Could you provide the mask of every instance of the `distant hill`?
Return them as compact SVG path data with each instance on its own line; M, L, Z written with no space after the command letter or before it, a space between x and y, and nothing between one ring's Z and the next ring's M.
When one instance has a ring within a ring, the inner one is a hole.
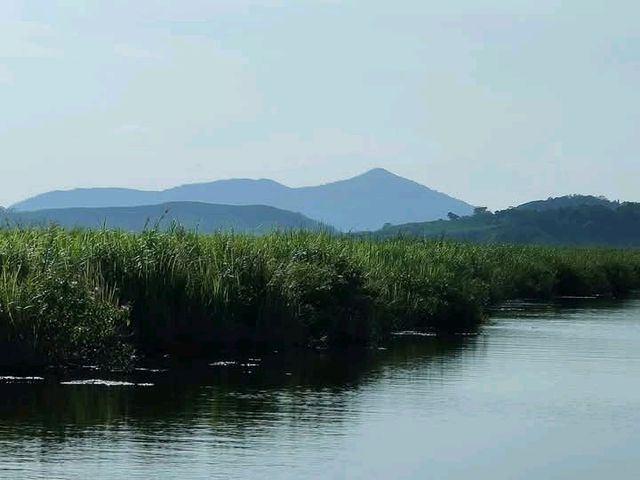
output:
M550 198L546 200L541 200L529 202L521 205L515 208L522 210L529 210L542 211L554 209L569 208L573 208L583 206L600 206L614 209L618 207L621 203L611 201L603 197L599 197L586 195L570 195L560 197Z
M94 229L105 227L133 231L141 231L146 228L168 229L174 222L188 229L196 229L200 232L207 233L218 231L234 231L240 233L264 234L274 230L304 229L309 230L326 230L330 228L302 215L266 206L237 206L219 205L189 202L177 202L150 206L98 208L77 208L42 210L33 212L0 211L0 219L4 224L27 226L45 226L52 224L68 228L76 227Z
M542 244L551 245L594 245L624 247L640 247L640 203L620 203L603 201L593 204L590 200L583 204L575 203L571 206L561 206L564 202L559 199L551 199L547 205L545 201L529 203L527 207L523 206L496 212L479 212L475 215L446 221L415 223L396 226L389 226L373 234L380 238L390 238L400 236L435 238L441 237L488 243ZM571 204L571 198L567 198L567 204Z
M172 202L195 202L230 205L266 205L289 211L296 212L344 231L377 230L387 223L399 224L403 223L427 221L446 218L448 211L461 215L470 215L474 209L471 205L381 169L375 169L354 178L318 186L291 188L271 180L234 179L182 186L163 191L143 191L127 189L97 188L49 192L29 199L12 206L16 211L87 207L118 207L161 204Z

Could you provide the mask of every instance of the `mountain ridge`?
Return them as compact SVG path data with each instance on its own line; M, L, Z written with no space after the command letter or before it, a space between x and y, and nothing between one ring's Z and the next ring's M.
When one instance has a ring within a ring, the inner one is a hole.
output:
M583 195L574 194L557 197L550 197L545 200L534 200L520 205L514 208L521 210L526 210L543 211L557 209L578 207L579 206L600 206L613 209L619 206L621 202L612 201L603 196Z
M269 179L228 179L182 185L159 191L102 187L52 191L35 196L11 206L16 211L34 211L50 209L88 207L101 208L152 205L170 202L195 202L225 205L264 205L302 214L317 221L331 225L343 231L375 230L388 223L396 224L445 218L450 211L458 215L469 215L474 209L467 203L378 167L351 178L314 186L290 187Z
M202 233L211 233L219 231L234 231L240 233L264 234L276 230L299 230L330 231L331 228L297 213L290 212L272 207L259 205L237 206L219 205L194 202L171 202L162 204L124 207L104 207L98 208L86 207L54 209L24 212L0 210L0 219L9 225L28 226L44 226L55 225L65 228L81 228L90 229L111 228L128 231L141 231L147 228L169 229L174 224L189 230L196 230Z
M584 246L640 247L640 203L610 201L603 197L580 195L571 195L526 203L522 205L493 213L480 209L472 216L427 222L419 222L385 227L379 231L368 234L378 238L411 237L420 238L447 238L482 243L563 245Z

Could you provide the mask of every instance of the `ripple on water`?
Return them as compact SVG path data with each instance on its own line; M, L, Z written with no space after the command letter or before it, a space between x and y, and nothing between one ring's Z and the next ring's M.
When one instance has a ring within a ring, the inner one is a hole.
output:
M43 381L44 379L43 377L35 376L0 376L0 382L5 383L29 382L34 382Z
M155 385L151 383L139 383L123 381L118 381L99 379L85 379L83 380L72 380L68 381L60 382L60 385L87 385L98 386L117 387L121 386L134 387L151 387Z

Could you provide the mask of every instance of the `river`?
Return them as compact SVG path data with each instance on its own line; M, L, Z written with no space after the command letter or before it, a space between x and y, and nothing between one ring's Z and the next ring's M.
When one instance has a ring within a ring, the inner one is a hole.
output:
M346 353L275 354L259 359L226 359L194 365L171 366L168 370L139 370L134 375L105 377L88 369L78 378L16 378L5 374L0 380L0 479L224 479L233 478L278 479L579 479L637 479L640 474L640 301L564 300L552 304L514 303L497 309L478 335L443 339L428 337L399 337L383 349Z

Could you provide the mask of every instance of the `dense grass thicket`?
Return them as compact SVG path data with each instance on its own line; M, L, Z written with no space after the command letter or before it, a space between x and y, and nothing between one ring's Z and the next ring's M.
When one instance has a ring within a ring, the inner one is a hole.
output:
M167 233L153 231L137 234L109 231L69 231L54 229L0 230L0 364L23 364L126 363L133 352L185 355L204 354L226 348L280 348L315 345L366 345L396 330L416 329L443 332L466 331L478 326L488 305L512 298L548 298L559 295L621 295L640 287L640 250L572 249L519 246L483 246L448 242L405 240L378 241L313 233L284 233L258 237L228 234L200 235L178 230Z

